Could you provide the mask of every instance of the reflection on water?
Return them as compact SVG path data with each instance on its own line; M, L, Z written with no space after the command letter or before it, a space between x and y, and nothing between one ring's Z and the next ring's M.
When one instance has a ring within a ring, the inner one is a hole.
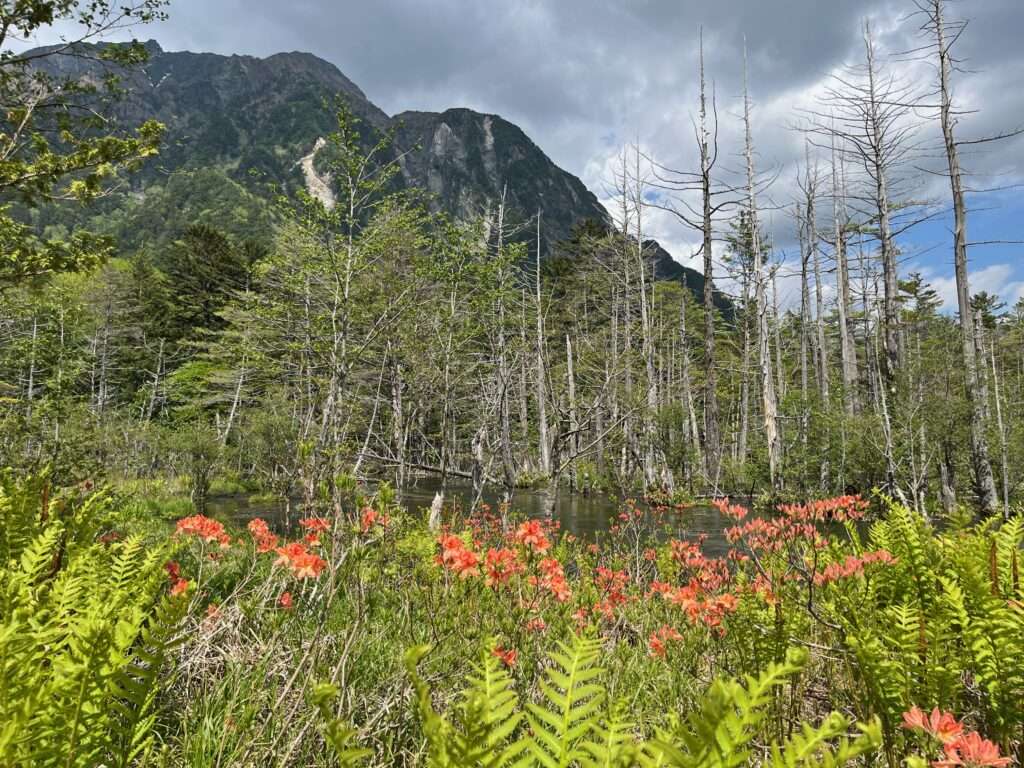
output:
M563 530L587 541L595 540L613 525L620 510L621 499L608 496L573 494L563 490L556 500L553 516ZM672 525L672 535L678 538L694 539L702 535L707 536L705 550L710 555L722 555L727 548L722 531L734 522L722 516L714 507L700 505L689 508L682 512L671 512L665 517ZM246 496L227 496L209 499L208 512L224 516L243 524L255 517L262 517L282 529L286 527L284 503L278 502L250 502ZM399 499L410 511L424 514L441 486L436 478L420 478L416 484L405 489ZM540 491L520 489L513 494L511 508L516 517L545 518L546 494ZM468 511L474 500L472 487L467 483L449 483L445 499L446 508L455 504ZM501 489L487 487L480 500L496 510L501 500Z

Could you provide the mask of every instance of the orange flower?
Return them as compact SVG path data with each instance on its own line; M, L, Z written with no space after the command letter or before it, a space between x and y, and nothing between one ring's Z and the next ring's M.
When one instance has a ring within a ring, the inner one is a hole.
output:
M540 522L536 520L530 520L521 524L518 528L515 534L515 539L525 546L538 553L545 553L550 547L550 543L545 535Z
M560 562L554 558L545 558L537 565L543 575L541 577L531 576L530 581L531 585L539 586L550 591L558 602L566 602L571 598L572 594L564 575L564 570Z
M279 547L274 548L279 557L274 561L274 566L290 566L292 561L297 557L300 557L308 553L306 548L301 542L292 542Z
M504 649L501 645L497 645L492 651L492 655L500 659L506 666L511 668L516 664L518 656L517 650L513 649Z
M316 554L307 552L291 558L290 565L293 574L297 579L316 578L326 568L327 562Z
M1011 757L1001 757L997 745L990 741L981 737L977 732L970 732L944 745L945 759L937 760L931 764L936 768L952 768L956 766L968 766L972 768L978 768L988 766L999 768L1009 765L1012 761Z
M180 565L175 561L169 561L165 563L164 567L167 572L169 578L173 581L180 580Z
M492 547L487 552L485 558L486 583L489 587L507 583L513 575L523 570L523 565L518 562L517 553L513 550L505 548L497 549Z
M728 497L711 500L711 504L717 508L721 514L737 520L742 520L747 516L748 512L746 508L739 505L730 505Z
M363 508L361 515L361 531L365 533L369 532L374 526L378 526L385 528L390 524L390 517L387 515L368 506Z
M299 525L314 533L321 533L329 531L331 527L331 520L321 517L311 517L299 520Z
M230 547L230 540L222 524L203 515L194 515L177 521L175 535L195 535L208 543L218 542L222 548Z
M190 585L187 580L179 578L172 586L170 590L170 594L172 597L176 597L185 593L188 589Z
M683 636L674 628L668 625L663 625L656 631L651 633L649 640L649 646L651 654L658 658L664 658L667 653L667 647L666 643L670 641L677 642L683 640Z
M279 540L277 536L270 531L269 527L265 521L259 518L255 518L248 523L247 527L255 542L258 553L265 553L271 551L276 548Z
M544 632L547 628L546 622L541 617L536 617L531 619L526 623L525 627L526 631L539 633Z
M912 730L922 730L933 736L944 744L948 744L957 740L962 734L964 730L963 723L957 721L952 713L942 712L936 707L929 716L914 705L910 710L903 714L903 727Z
M439 542L443 551L438 562L445 568L456 572L463 579L480 574L478 567L480 559L478 554L467 548L463 540L456 536L448 534L440 536Z
M293 600L292 596L290 592L286 591L279 596L278 604L282 609L287 610L291 610L293 607Z

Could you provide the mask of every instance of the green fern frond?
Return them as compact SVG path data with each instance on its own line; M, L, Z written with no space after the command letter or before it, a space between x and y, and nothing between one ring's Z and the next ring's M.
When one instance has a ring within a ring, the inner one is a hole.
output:
M534 757L547 768L557 768L570 765L582 755L582 742L595 727L599 709L604 700L605 688L594 681L604 672L597 664L600 651L599 641L577 637L571 647L559 642L559 650L550 654L551 663L540 686L545 701L528 704L528 720L535 737L529 746Z

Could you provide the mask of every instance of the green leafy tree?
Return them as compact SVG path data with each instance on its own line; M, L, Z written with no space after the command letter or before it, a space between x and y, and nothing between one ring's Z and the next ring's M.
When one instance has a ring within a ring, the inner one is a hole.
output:
M145 60L147 51L138 43L85 46L131 25L161 20L166 0L134 0L121 5L104 0L6 0L0 4L0 100L4 106L0 118L0 289L60 272L85 269L104 259L112 250L110 239L85 231L77 231L65 238L38 236L25 221L24 210L48 202L65 200L84 203L106 194L121 170L130 170L157 151L163 127L151 120L127 134L112 128L103 107L117 96L118 73ZM33 39L58 24L74 30L55 46L19 53L9 48L13 39ZM83 60L101 65L106 76L99 82L78 75Z

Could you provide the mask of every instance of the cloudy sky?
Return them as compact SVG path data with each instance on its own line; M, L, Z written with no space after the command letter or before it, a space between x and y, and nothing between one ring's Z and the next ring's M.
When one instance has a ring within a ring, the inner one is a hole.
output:
M911 0L492 0L172 0L170 21L135 33L140 37L156 37L166 49L266 55L280 51L305 50L331 61L362 88L370 99L390 114L408 109L439 110L458 105L498 114L520 125L558 164L576 174L601 198L610 183L610 168L625 143L637 142L661 162L674 167L695 167L691 120L696 104L698 30L703 26L708 74L717 92L725 167L741 168L737 145L744 37L748 50L758 163L779 173L769 201L780 208L791 206L804 139L793 127L799 106L811 106L831 75L864 56L859 27L870 18L884 50L896 52L920 45ZM1003 131L1024 125L1024 47L1024 2L1020 0L959 0L949 10L972 20L959 45L968 72L957 76L957 101L978 113L964 116L957 130L963 139ZM1024 190L1011 188L1024 180L1024 137L1018 137L964 157L974 188L1011 187L972 198L971 241L1024 240ZM941 216L901 236L904 271L921 271L946 299L955 300L948 217ZM984 245L971 249L973 289L995 291L1010 303L1024 295L1024 245ZM667 215L651 214L649 228L684 264L692 255L696 238ZM780 252L793 250L792 218L781 209L768 217ZM916 197L943 196L944 179L925 176L905 188ZM925 85L930 72L901 63L896 69ZM916 159L923 166L936 167L937 157Z

